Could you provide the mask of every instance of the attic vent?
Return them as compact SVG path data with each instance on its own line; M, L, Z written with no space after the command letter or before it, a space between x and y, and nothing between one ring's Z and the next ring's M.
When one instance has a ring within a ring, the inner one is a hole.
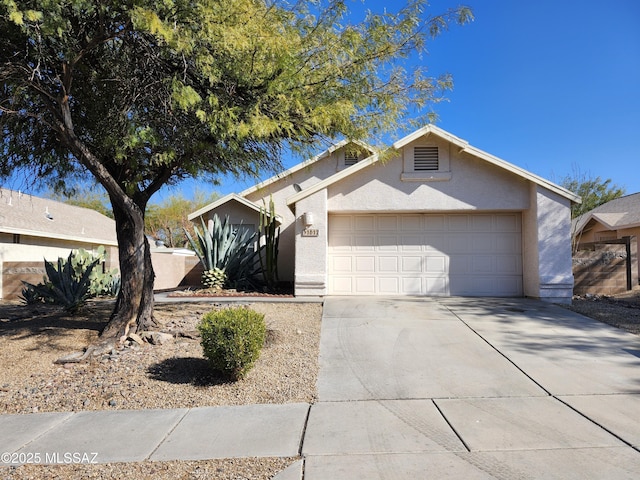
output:
M357 163L358 161L358 154L355 152L345 152L345 166L351 166Z
M439 170L438 150L438 146L419 146L414 148L414 171Z

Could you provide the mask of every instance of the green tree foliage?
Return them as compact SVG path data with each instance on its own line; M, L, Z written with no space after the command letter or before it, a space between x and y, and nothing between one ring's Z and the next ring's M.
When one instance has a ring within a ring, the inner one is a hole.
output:
M571 208L571 213L572 219L580 216L592 210L598 206L624 195L625 191L624 187L613 184L611 179L602 180L600 176L594 177L587 173L583 173L578 169L574 169L572 174L566 176L561 180L560 185L578 195L582 198L582 204L573 204Z
M185 234L185 230L193 236L195 235L194 226L193 222L188 220L188 215L202 207L214 201L219 197L217 193L212 193L206 196L203 192L195 191L192 199L187 199L183 194L176 194L168 197L160 203L153 203L148 205L145 217L145 228L147 233L156 239L164 241L165 245L172 248L181 248L189 245L189 241Z
M117 227L122 285L112 318L101 335L105 338L123 337L132 329L153 329L153 272L143 221L148 201L160 188L200 174L215 180L222 173L245 175L279 167L278 154L283 148L306 149L319 140L340 137L361 139L430 118L430 108L451 85L451 77L429 78L421 68L403 69L403 60L426 49L426 43L453 23L466 23L472 18L469 8L460 7L440 15L428 15L425 0L411 0L396 13L369 13L361 23L349 23L347 1L221 0L0 0L0 127L3 135L0 176L9 176L21 170L54 186L64 186L71 179L91 177L107 191Z

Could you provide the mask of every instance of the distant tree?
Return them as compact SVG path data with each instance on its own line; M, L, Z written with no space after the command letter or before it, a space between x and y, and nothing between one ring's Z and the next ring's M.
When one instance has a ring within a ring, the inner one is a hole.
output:
M216 193L212 193L207 195L199 191L195 191L192 199L185 198L183 194L176 194L167 198L159 204L149 204L145 216L145 229L147 233L156 239L163 241L167 247L174 248L180 248L190 245L184 231L185 229L194 235L194 224L187 218L189 214L214 201L220 196Z
M579 168L574 168L574 172L564 177L560 182L561 186L582 197L582 204L573 204L571 208L571 218L576 218L607 202L625 195L625 188L612 183L611 179L602 180L600 176L594 177L587 173L581 172Z
M0 0L0 128L3 138L0 153L0 177L8 177L20 169L51 184L64 185L70 177L84 176L102 184L109 196L117 228L122 286L112 315L93 350L105 350L132 331L157 328L153 314L154 272L144 230L146 205L158 190L188 177L205 175L214 180L225 174L250 175L278 167L283 148L305 149L317 142L336 138L366 139L375 134L407 128L412 120L423 123L431 118L431 108L452 85L451 76L429 77L421 67L403 68L402 63L412 55L426 51L426 43L453 24L471 21L471 10L463 5L437 15L427 15L427 0L409 0L394 11L369 12L361 23L350 22L346 0L283 1L279 0Z

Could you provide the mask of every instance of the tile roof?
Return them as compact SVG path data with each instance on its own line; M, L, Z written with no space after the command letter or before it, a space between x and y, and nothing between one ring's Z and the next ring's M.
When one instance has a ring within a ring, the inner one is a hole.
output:
M8 189L0 188L0 233L14 233L39 237L52 238L110 245L117 245L115 221L96 211L22 193Z

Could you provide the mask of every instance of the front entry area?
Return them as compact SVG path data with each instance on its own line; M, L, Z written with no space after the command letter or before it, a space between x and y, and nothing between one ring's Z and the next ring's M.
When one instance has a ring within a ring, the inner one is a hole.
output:
M520 212L504 213L424 214L371 214L329 215L328 290L332 295L394 295L477 296L523 296L522 249L522 224Z

